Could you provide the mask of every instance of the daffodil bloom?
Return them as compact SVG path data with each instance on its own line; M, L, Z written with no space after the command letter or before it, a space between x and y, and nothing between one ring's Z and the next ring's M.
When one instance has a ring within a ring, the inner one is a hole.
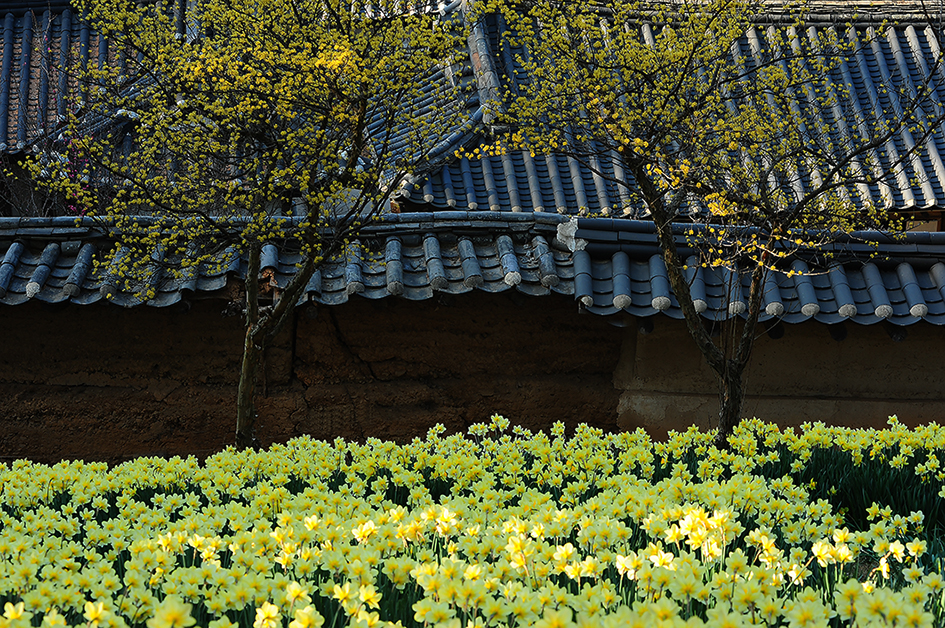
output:
M354 599L354 594L351 590L351 586L349 582L346 582L343 586L336 584L333 587L333 597L344 605L347 602Z
M371 608L375 609L379 607L379 603L382 597L380 593L376 591L374 585L360 585L358 594L359 600Z
M854 559L854 553L846 543L842 543L834 547L834 557L837 562L843 564L852 562Z
M907 548L911 556L917 558L921 556L926 552L927 546L927 541L915 538L910 542L906 544L906 548Z
M567 544L557 546L552 559L557 563L565 563L569 561L576 551L571 543L565 543Z
M889 551L894 558L899 562L903 562L905 555L906 548L901 542L897 540L892 542L889 547Z
M363 544L378 530L376 525L373 521L369 520L352 529L352 534L359 543Z
M572 628L577 625L572 621L573 613L570 609L565 608L556 610L548 607L545 611L541 619L534 623L534 628Z
M84 606L84 615L88 622L89 622L90 628L96 628L107 618L110 613L105 608L104 602L95 602L87 601Z
M308 589L302 586L298 582L292 581L286 587L286 600L290 605L301 604L309 604L311 601L311 597L307 594L309 593Z
M15 604L8 602L6 602L4 606L4 617L9 622L20 620L25 622L29 620L33 613L26 612L24 602L19 602Z
M309 605L304 608L295 611L294 620L289 624L289 628L320 628L324 623L324 618L313 606Z
M811 549L812 552L821 567L824 567L835 562L835 558L834 549L829 542L822 540L814 543Z
M651 546L647 553L646 558L652 562L654 566L663 567L668 567L672 565L675 556L671 552L666 552L655 546Z
M264 601L262 605L256 609L255 615L255 619L253 624L254 628L279 628L281 621L281 614L278 607L268 601Z
M191 615L192 604L184 603L177 595L168 595L157 608L153 617L147 621L148 628L186 628L195 624L196 620Z
M468 566L464 569L463 576L464 580L469 581L479 581L482 577L482 566L477 564Z
M796 601L785 615L789 628L814 628L827 625L831 617L832 613L818 600L808 600L806 601Z

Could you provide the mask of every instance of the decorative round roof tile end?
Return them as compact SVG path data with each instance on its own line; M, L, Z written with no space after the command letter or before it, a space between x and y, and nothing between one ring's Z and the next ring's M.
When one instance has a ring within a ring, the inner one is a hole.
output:
M651 304L652 308L658 311L664 311L670 308L671 304L670 298L665 296L659 296L652 299Z
M470 275L463 282L466 287L472 288L481 287L484 283L483 279L481 275Z
M893 307L884 304L879 306L875 309L874 313L877 317L885 319L890 317L893 313Z
M507 285L511 286L515 286L520 284L522 279L521 274L518 272L513 271L506 274L504 280Z
M708 307L706 300L701 299L693 299L693 306L697 313L703 313L707 311Z
M543 275L540 281L543 287L549 288L558 286L560 279L557 275Z
M802 314L808 317L812 317L818 315L821 309L819 304L813 303L806 303L801 309Z
M623 294L619 294L614 296L613 300L613 304L615 308L622 310L628 307L632 304L632 300L630 295Z
M769 315L775 317L779 317L783 315L784 311L784 305L780 302L773 302L766 305L765 312Z
M745 312L746 306L744 302L740 301L734 301L729 304L728 309L728 313L731 315L739 315Z
M917 318L923 318L928 315L929 310L927 305L923 304L916 304L910 308L910 314Z
M857 307L853 304L845 304L840 307L838 312L840 316L846 318L850 318L854 317L857 313Z

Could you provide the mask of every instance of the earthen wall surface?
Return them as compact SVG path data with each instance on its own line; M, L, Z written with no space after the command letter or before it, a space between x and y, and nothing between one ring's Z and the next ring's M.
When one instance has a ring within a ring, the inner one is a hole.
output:
M814 322L782 326L783 335L775 340L760 326L744 381L747 395L742 414L776 422L783 427L816 421L848 427L884 427L890 415L897 415L903 423L912 425L945 419L945 328L924 323L891 330L906 337L894 342L883 323L869 326L844 323L845 338L836 340L827 325ZM663 317L656 320L652 333L642 334L635 328L626 329L621 359L615 372L614 385L621 390L618 424L621 429L644 427L655 435L670 429L685 430L689 425L712 426L718 407L718 391L713 374L694 345L683 322Z
M618 329L602 317L578 313L572 298L561 296L538 298L478 292L417 302L392 299L373 301L358 297L339 307L304 307L267 355L258 409L258 435L263 446L304 434L322 438L410 440L440 422L450 431L461 431L497 412L530 429L548 429L556 420L572 426L582 421L607 430L645 428L656 437L694 425L711 427L717 410L716 384L680 321L655 316L652 333L642 334L635 323ZM41 461L77 458L117 461L140 455L206 455L233 443L236 389L242 337L240 318L222 316L222 301L200 301L189 309L119 308L107 304L56 308L35 304L0 308L4 332L0 339L0 461L26 457ZM848 325L845 340L835 340L824 325L784 325L784 335L776 341L760 330L748 375L745 414L789 425L818 420L837 425L882 427L891 413L907 424L945 420L944 366L945 329L921 323L908 328L905 340L895 343L881 326Z
M357 296L341 307L304 307L266 356L266 375L258 406L258 436L264 445L304 434L327 439L376 437L403 441L423 434L438 422L455 432L498 412L531 429L546 429L558 419L572 425L582 421L607 429L616 429L618 395L612 375L620 356L622 331L596 316L578 314L573 300L565 296L540 298L474 293L419 302L389 299L374 302ZM202 300L187 311L141 307L124 310L109 304L56 308L35 304L0 308L4 332L0 340L0 460L24 457L46 461L71 458L118 460L140 455L207 454L234 442L236 388L242 335L239 317L221 317L222 302Z

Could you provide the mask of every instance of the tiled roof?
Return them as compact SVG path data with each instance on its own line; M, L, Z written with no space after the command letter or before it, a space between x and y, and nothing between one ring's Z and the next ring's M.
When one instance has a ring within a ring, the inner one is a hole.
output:
M467 111L455 128L435 128L439 135L408 185L400 192L400 200L419 211L460 209L496 211L546 211L566 214L597 213L643 217L625 187L613 184L613 180L626 182L632 191L635 181L605 154L584 163L562 155L532 155L517 150L508 155L466 159L454 156L458 147L474 148L489 131L490 120L484 103L497 101L503 89L515 90L517 83L527 79L515 59L515 51L499 45L498 36L504 24L493 16L474 27L465 45L453 61L461 83L467 86L463 100L455 104ZM65 113L70 85L65 74L56 69L64 62L67 67L108 61L104 42L58 1L50 4L27 0L12 4L0 18L0 152L22 150L38 137L54 128ZM900 86L909 94L926 81L941 48L933 29L921 23L903 22L890 27L833 75L832 80L852 86L856 96L851 107L842 112L824 111L817 113L835 127L837 140L854 135L857 123L886 108L901 107L893 89L882 89L884 82ZM861 190L864 199L904 210L945 207L945 133L937 133L889 179L887 189L875 184ZM877 163L894 164L917 143L906 128L873 156ZM449 72L439 68L430 75L426 88L414 104L419 116L432 107ZM745 37L736 53L748 59L758 47L753 40L764 41L765 29L760 25ZM945 78L940 68L934 74L937 99L929 106L937 112L945 100ZM442 5L441 12L462 18L463 2L456 0ZM380 141L385 132L379 119L369 125L371 136ZM813 31L835 27L835 20L811 23ZM894 5L887 2L862 11L866 16ZM402 125L389 131L402 136L408 126ZM837 3L818 3L833 12Z
M510 51L499 49L494 35L500 24L494 21L478 25L469 38L461 77L470 87L465 124L441 132L418 172L399 194L400 205L414 213L393 214L370 226L364 237L344 257L327 262L310 282L302 300L334 306L354 297L424 299L478 289L493 292L513 290L537 296L553 292L570 294L590 312L609 316L624 312L644 317L659 313L681 318L648 221L578 219L575 230L557 233L569 215L583 212L641 216L625 188L607 180L634 181L607 160L585 163L563 156L530 155L524 152L477 158L455 157L457 148L476 146L491 124L483 107L520 74ZM885 242L876 250L853 239L839 244L834 261L826 262L814 252L793 262L792 273L772 273L766 285L762 320L876 323L885 320L902 326L922 321L945 325L945 234L910 234L906 239ZM65 111L68 83L54 69L63 57L71 63L105 63L105 47L60 4L33 11L26 0L0 14L0 151L15 151L54 126ZM96 268L92 259L110 244L92 222L68 218L0 219L0 304L13 305L29 302L88 304L107 299L121 306L137 306L141 301L122 290L108 268ZM876 88L884 79L914 86L923 81L940 47L931 29L905 23L892 26L836 77L856 90L856 107L834 119L839 136L860 117L891 103L891 92ZM890 179L887 196L897 209L945 208L945 133L938 134ZM246 262L233 252L181 279L160 273L151 278L158 295L146 305L164 307L192 298L223 296L227 281L245 276ZM704 318L717 319L743 314L746 287L725 270L692 267L693 295ZM298 258L289 248L273 243L263 251L263 269L284 287ZM890 164L908 151L915 141L905 131L888 142L877 158ZM435 101L437 81L449 79L442 71L431 75L429 88L417 100L418 112ZM564 245L568 235L586 242L573 253ZM865 197L880 203L885 191L872 185ZM938 82L936 108L945 102L945 87ZM455 0L444 7L445 12L461 10L462 2ZM752 54L746 38L740 54ZM376 120L371 132L381 133Z
M27 147L30 141L54 128L65 116L71 88L67 75L59 70L60 66L77 67L104 60L105 48L64 2L19 2L0 11L0 115L0 152L19 151Z
M497 211L553 211L564 214L597 213L642 217L642 206L634 204L628 190L636 188L632 176L621 168L620 159L603 151L583 161L563 155L532 155L523 151L512 151L507 155L453 159L415 177L402 192L402 200L418 206ZM832 142L842 146L861 134L861 125L883 111L901 111L907 108L906 98L928 83L935 91L926 108L926 114L940 117L945 96L945 73L935 64L942 51L934 29L923 23L904 23L889 26L865 45L867 33L873 33L874 26L861 26L844 32L848 39L860 41L857 53L829 76L832 82L850 87L854 96L847 106L804 111L832 128ZM919 210L945 207L945 131L934 134L923 145L909 128L905 128L868 156L873 163L894 173L881 183L848 190L850 199L857 203L867 202L900 210ZM515 91L519 83L529 80L516 60L518 51L499 45L498 34L503 28L497 17L486 22L492 61L505 89ZM735 54L755 64L763 61L757 56L767 35L764 25L752 29L740 42ZM837 27L833 21L811 24L808 35ZM688 212L699 212L702 208L690 205ZM905 156L918 147L908 160Z
M813 320L832 325L847 320L866 325L884 321L906 326L923 320L945 326L945 232L932 233L910 233L900 239L887 239L876 233L854 233L829 246L800 255L781 271L769 273L765 284L760 322L778 319L790 324ZM652 221L580 219L571 222L564 238L574 251L574 295L589 311L608 316L621 310L643 318L660 312L674 318L684 317L669 284L666 268L659 252ZM686 263L692 298L703 318L719 320L745 314L750 277L725 268L702 267L686 248L686 239L681 230L676 242Z
M641 318L661 314L681 318L649 221L578 219L573 222L554 214L438 212L391 215L372 225L344 255L325 264L309 282L301 301L337 306L355 297L424 300L440 294L459 294L478 289L489 292L517 291L534 297L555 293L572 295L587 311L605 316L625 312ZM817 255L793 261L788 272L771 273L766 284L761 322L776 318L792 324L812 320L832 324L848 320L864 325L887 321L901 326L923 321L945 326L945 233L919 233L874 247L863 243L856 235L838 244L829 263ZM92 304L107 299L126 308L142 303L133 294L123 291L109 268L96 268L92 259L108 245L94 224L64 218L0 219L0 305L16 305L35 300L50 303ZM246 261L230 251L213 264L202 266L184 279L163 272L151 278L158 295L146 304L162 308L192 298L224 297L227 280L245 277ZM698 267L693 258L689 272L694 302L704 318L714 321L744 314L747 291L746 277L734 282L732 271ZM271 244L263 249L261 268L279 286L285 286L300 258L287 248Z
M374 299L396 296L412 300L428 299L438 293L457 294L477 289L495 293L512 289L535 296L556 292L571 294L572 263L569 251L551 248L561 218L555 215L541 216L454 212L418 214L393 214L367 228L361 241L352 245L344 256L326 263L309 282L302 300L331 305L341 304L356 295ZM110 246L94 223L67 218L25 219L0 218L0 304L15 305L35 300L51 303L91 304L108 298L115 304L128 307L141 304L141 300L123 289L110 268L95 268L93 257ZM220 296L228 278L245 276L247 262L230 250L212 264L204 265L183 279L162 271L151 278L158 296L146 302L148 306L165 307L187 298ZM270 243L263 248L260 270L284 288L294 271L300 255Z
M642 208L633 204L625 186L618 186L607 179L614 178L633 183L632 175L623 172L615 173L610 162L582 163L573 157L562 155L531 155L526 151L511 151L500 156L453 159L423 176L414 177L403 189L399 199L418 207L425 206L437 209L449 209L524 212L556 212L561 214L600 213L609 214L616 207L627 208L626 215L637 216ZM594 171L604 171L604 177Z
M91 30L63 0L22 0L0 6L0 153L14 153L28 149L32 143L55 129L65 118L67 110L75 96L76 82L68 74L78 68L115 62L116 51L109 50L106 40ZM429 141L437 147L427 156L432 159L451 153L452 142L468 139L471 129L477 128L483 121L480 97L484 95L484 86L498 83L486 59L479 61L478 48L486 49L482 29L475 29L467 42L457 51L448 67L431 69L419 94L413 98L410 108L422 117L436 106L443 107L436 97L453 92L452 85L459 84L458 101L449 106L468 113L457 128L436 127L428 131L442 136ZM392 133L391 145L395 151L406 144L405 138L411 127L406 117L390 129L385 128L386 121L377 116L368 125L369 135L378 143L385 141L385 133ZM89 114L83 121L86 132L97 132L104 126L114 124L114 117L100 114ZM461 21L462 0L454 0L439 5L439 13ZM174 6L182 4L181 0L175 0Z
M495 17L475 26L464 48L454 61L463 81L469 81L473 90L462 105L469 110L469 121L464 128L444 129L443 142L431 153L433 170L420 172L405 192L405 200L438 208L472 208L509 211L538 209L574 213L580 210L601 211L628 204L626 194L594 176L592 168L600 168L606 176L633 183L631 178L604 161L579 165L572 159L515 153L507 159L497 158L442 161L458 147L475 139L476 131L485 131L490 120L483 120L481 104L496 99L502 89L514 89L524 76L515 59L515 51L499 46L497 37L502 25ZM70 85L58 66L73 67L108 61L105 43L60 0L53 2L20 0L0 12L0 52L0 151L22 150L32 140L55 127L66 108ZM904 87L909 94L924 82L941 47L932 28L907 22L888 27L885 33L836 73L835 80L853 86L857 96L854 107L839 117L825 111L825 118L836 123L838 138L851 131L858 121L883 105L896 107L894 90L881 90L883 80ZM914 159L906 162L891 190L893 205L905 208L945 205L945 134L940 134ZM892 163L915 142L905 130L878 153L881 161ZM440 82L448 79L440 69L429 77L428 87L416 102L420 114L432 105ZM751 40L764 41L764 27L758 26L741 43L738 53L749 59L757 48ZM865 16L888 9L893 3L872 3L860 12ZM463 3L456 0L442 5L441 12L459 15ZM945 101L945 85L938 79L938 102ZM870 200L879 201L882 191L876 187L869 190ZM836 25L830 21L812 26L814 30L832 28ZM894 3L910 14L921 15L914 7ZM378 121L373 121L371 132L379 135ZM836 3L816 3L834 11Z

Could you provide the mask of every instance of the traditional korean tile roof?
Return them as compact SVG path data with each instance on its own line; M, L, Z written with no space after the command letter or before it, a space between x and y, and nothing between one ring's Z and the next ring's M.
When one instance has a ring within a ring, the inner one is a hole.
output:
M342 304L357 295L374 299L395 296L418 301L440 294L458 294L477 289L491 293L514 289L536 297L554 292L571 294L572 263L569 251L551 246L562 218L552 214L546 216L453 212L390 215L368 227L360 241L352 245L344 255L323 265L309 283L301 300L330 305ZM131 292L124 290L110 267L95 267L95 256L111 246L93 221L58 218L0 218L0 304L15 305L35 300L50 303L90 304L106 300L128 308L143 303ZM158 296L145 302L148 306L165 307L190 298L221 297L228 279L242 279L246 272L246 261L230 250L183 278L162 270L151 278ZM284 287L294 272L300 255L273 243L263 247L260 271L279 287Z
M598 214L643 217L644 207L634 203L630 191L636 187L631 174L622 170L619 159L591 149L585 152L599 154L584 161L564 155L532 155L525 151L512 151L504 155L453 159L414 176L402 192L402 200L418 206L495 211L553 211L564 214ZM836 17L826 13L810 23L810 33L837 28L849 39L861 42L855 55L830 75L833 82L851 87L855 96L849 108L806 112L831 125L833 140L843 145L858 134L857 125L883 111L900 111L907 108L906 98L928 83L935 91L925 113L939 116L945 99L945 75L935 63L942 51L934 28L919 20L887 26L879 34L870 20L848 29L837 25ZM904 211L945 208L945 132L936 133L923 143L905 128L869 156L874 163L894 173L885 182L848 190L852 201ZM516 59L517 51L499 45L497 37L503 26L498 16L487 19L484 26L493 51L491 61L505 88L514 91L518 83L528 80ZM759 51L766 36L764 24L749 30L734 53L751 63L760 63ZM686 211L699 212L702 208L691 205ZM903 157L919 147L908 160ZM876 36L864 45L868 34Z
M848 320L867 325L885 321L899 325L910 325L923 320L938 325L945 325L945 232L910 233L894 240L875 233L855 232L831 245L801 253L780 271L767 273L759 322L776 319L790 324L813 320L832 325ZM675 295L671 292L666 268L659 251L653 224L649 221L594 219L574 219L563 232L565 243L573 251L573 295L589 311L607 316L622 311L641 317L662 313L675 318L683 318ZM705 319L720 320L745 314L750 277L723 267L703 267L687 248L686 239L681 228L676 243L687 264L687 277L695 307Z
M393 213L369 227L362 238L343 255L326 263L310 281L300 302L339 305L353 298L426 300L441 294L459 294L477 290L495 293L514 290L534 297L555 293L571 295L589 312L609 316L624 312L641 318L661 314L682 318L649 222L625 220L570 219L552 214L508 214L493 212ZM828 324L850 321L867 325L885 321L905 326L922 321L945 326L945 233L916 233L876 247L864 243L878 235L864 233L835 244L828 259L820 249L809 257L795 259L785 271L771 273L766 283L761 322L777 319L790 324L813 320ZM96 267L93 259L110 245L95 223L68 218L26 219L0 218L0 305L16 305L33 301L84 305L105 301L129 308L143 303L133 293L123 290L110 267ZM226 297L227 282L245 278L246 261L230 250L217 260L182 278L163 271L151 278L158 295L145 303L152 307L165 307L193 299ZM726 269L701 268L691 259L692 298L706 320L719 320L744 314L748 285ZM278 287L286 286L300 257L284 246L269 244L262 250L261 273Z
M0 153L14 153L30 150L32 143L54 131L65 118L68 108L75 100L77 88L74 71L96 64L100 67L115 62L116 51L109 48L106 41L78 16L67 0L18 0L0 4ZM484 30L476 28L461 49L457 50L449 67L432 69L425 81L423 91L414 98L413 106L417 116L422 116L435 105L444 106L436 97L449 91L443 85L458 81L461 89L458 101L451 105L467 112L466 122L455 128L434 128L430 132L442 133L429 157L434 160L453 142L469 138L469 131L483 123L482 96L495 97L487 85L497 85L497 80L488 63L480 60L478 51L487 49ZM387 133L393 134L391 145L395 150L405 143L403 138L410 126L406 120L390 129L384 127L386 121L373 119L367 131L376 142L383 142ZM84 129L91 134L116 121L113 115L91 114L83 119ZM439 5L438 11L461 22L462 0L453 0ZM181 17L187 0L173 0L175 14ZM178 29L183 33L185 28L183 18L178 17Z
M607 179L634 181L608 163L582 163L562 155L531 155L522 151L497 156L457 157L456 150L476 146L490 130L486 104L519 75L511 53L498 50L495 34L502 24L494 20L477 25L468 41L468 66L463 74L471 87L465 123L442 134L396 200L406 212L383 217L346 254L325 264L309 283L302 301L336 306L356 297L422 299L477 290L496 292L513 290L535 296L557 293L572 295L585 310L606 316L683 316L669 285L650 222L641 221L642 208L634 205L624 186L615 186ZM829 260L819 250L800 255L784 271L771 274L765 287L763 320L839 322L912 324L921 321L945 325L945 234L925 233L882 242L878 248L861 243L856 234L836 245ZM53 69L63 57L74 63L105 63L104 46L60 3L21 2L0 15L0 151L13 152L27 148L31 139L55 126L64 110L68 85ZM31 302L89 304L107 300L127 308L142 302L122 289L110 269L93 263L110 244L93 222L64 218L0 218L0 304L13 305ZM859 110L835 118L838 132L894 97L876 88L880 80L891 80L914 86L925 80L940 46L931 29L906 22L891 27L837 76L855 88ZM901 167L887 190L875 185L866 190L866 198L901 210L945 208L945 133L940 133ZM180 279L162 273L151 278L158 294L147 306L165 307L197 298L225 296L227 282L245 277L246 261L232 252ZM697 309L710 321L743 314L747 288L724 269L701 268L692 259L691 278ZM262 269L279 286L285 286L299 257L288 247L275 242L263 250ZM895 161L916 142L905 131L888 143L880 158ZM436 76L431 75L431 88L416 101L419 111L434 101ZM587 213L623 216L618 220L568 217ZM455 0L442 8L445 13L462 10L462 2ZM748 38L740 53L753 54ZM945 88L932 107L945 101Z
M6 3L0 11L0 152L14 152L26 149L32 139L53 129L65 116L71 88L67 74L59 70L60 66L77 67L104 61L105 48L87 26L78 19L68 3L60 0L42 1L25 1Z
M457 59L460 80L469 86L460 104L469 114L456 128L436 129L441 134L399 197L418 210L550 211L568 214L598 213L642 217L643 208L634 204L627 187L613 184L621 180L634 187L633 178L609 158L583 162L561 155L534 155L516 150L507 155L475 158L456 157L456 149L476 146L489 131L488 103L497 103L502 90L514 90L524 77L513 50L499 45L498 37L504 26L499 16L492 16L475 25ZM33 140L53 130L65 114L73 86L61 69L109 63L107 45L61 1L19 0L0 12L0 153L27 150ZM941 49L933 28L926 25L919 5L882 2L860 6L862 22L845 35L862 37L866 31L877 27L869 20L895 12L910 13L920 19L891 25L834 74L833 80L852 86L858 98L846 112L819 112L835 128L837 138L853 136L858 121L886 108L902 107L893 89L882 89L884 83L906 88L901 93L915 93L934 70L937 99L930 105L937 113L945 99L945 80L932 64ZM873 185L850 197L909 211L945 207L945 132L933 135L912 159L905 160L888 185ZM918 141L905 128L872 157L884 165L897 163ZM430 75L427 89L417 99L416 110L420 116L434 104L440 83L449 79L441 68ZM810 26L814 31L837 27L838 3L821 2ZM761 24L745 36L735 54L752 59L766 35ZM456 0L440 5L440 12L461 19L464 3ZM369 130L379 141L385 132L375 119ZM404 129L389 130L396 135Z

